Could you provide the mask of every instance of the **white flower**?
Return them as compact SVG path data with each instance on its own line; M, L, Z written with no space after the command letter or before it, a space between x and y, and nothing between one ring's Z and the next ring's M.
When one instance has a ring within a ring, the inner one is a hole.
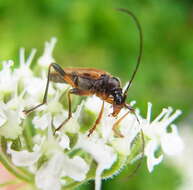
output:
M0 96L2 100L3 97L6 93L10 93L15 91L17 87L17 79L13 74L12 76L11 66L13 66L13 61L11 60L7 61L4 61L3 63L3 67L1 71L0 72Z
M94 96L90 97L88 97L85 103L85 106L95 113L99 113L100 111L101 105L102 107L102 102L98 97Z
M0 111L0 126L2 126L6 123L7 119L7 117L2 109ZM2 101L1 104L3 104Z
M22 111L42 103L43 98L47 81L47 70L49 65L56 61L52 56L53 49L57 40L53 37L50 42L46 42L43 55L40 57L36 66L37 76L31 71L30 64L32 63L36 50L32 50L28 58L25 58L25 49L20 49L20 64L18 69L11 70L12 61L6 62L0 72L0 90L1 94L0 111L0 137L4 137L5 145L7 145L7 153L11 155L12 163L17 167L24 167L30 171L34 175L36 187L43 190L59 190L63 188L68 188L69 182L71 187L91 179L95 179L95 189L100 190L102 178L107 178L116 174L129 162L130 164L141 157L143 144L141 133L143 130L145 142L145 148L144 152L147 159L148 170L152 172L155 165L159 164L164 158L164 153L171 155L179 154L183 148L183 143L178 133L177 127L170 124L182 113L178 110L172 115L172 108L164 109L158 117L151 121L151 109L152 105L149 102L147 115L144 119L136 109L136 114L140 122L138 122L134 114L128 114L121 122L118 129L124 137L122 138L116 137L112 128L116 121L129 111L123 108L117 118L110 116L112 112L112 104L104 103L104 111L100 122L90 137L88 137L88 131L92 121L94 122L98 115L102 105L102 101L94 95L81 103L72 114L72 116L62 128L54 134L55 130L68 118L68 110L64 109L63 103L63 97L64 93L70 86L66 84L58 84L50 83L47 98L47 103L40 107L28 116L24 117ZM161 155L156 156L157 150L161 150ZM96 169L92 164L96 165Z
M19 59L20 63L19 68L15 69L14 72L14 73L18 79L18 80L22 80L23 82L28 81L30 81L32 79L33 75L33 73L31 69L30 70L30 66L35 55L36 51L36 49L32 49L32 50L28 58L25 61L25 50L26 49L22 48L20 50L19 56L20 54L20 61Z
M101 185L101 176L103 172L105 169L109 169L116 160L117 158L117 156L113 149L109 146L104 143L103 140L103 139L93 137L89 138L88 137L83 135L79 135L78 143L76 144L77 148L81 148L92 155L93 159L97 162L98 165L96 171L95 183L96 185L95 189L98 190L100 189Z
M35 163L37 162L41 155L41 153L38 148L36 151L32 152L30 152L26 150L20 151L16 151L12 149L11 148L11 144L10 144L7 152L10 154L11 154L11 158L13 163L17 166L31 166Z
M184 147L184 144L178 133L176 125L171 125L171 129L172 131L168 133L165 134L161 139L161 145L163 150L167 155L174 156L181 153Z
M54 155L53 156L48 162L44 163L41 167L36 173L35 181L38 188L42 189L43 190L59 190L61 189L60 178L63 168L64 156L63 154L59 152Z
M183 122L181 127L180 130L181 137L183 140L185 148L183 149L183 153L174 157L169 157L172 159L169 159L170 163L170 164L174 165L177 170L178 171L182 174L183 180L182 182L177 189L178 190L189 190L193 189L193 174L192 176L193 166L192 162L193 158L193 151L192 147L193 141L192 120L192 119L188 120L190 121L187 120Z
M20 116L20 113L16 110L9 109L8 104L9 103L5 104L2 102L0 102L0 124L1 122L0 129L0 136L4 136L6 138L15 139L21 134L23 130L21 126L20 127L21 120L19 116Z
M49 160L48 162L44 163L38 171L37 171L35 180L36 182L37 187L38 187L43 190L51 190L56 189L60 190L61 188L61 177L68 176L75 180L76 181L80 181L84 180L89 169L88 165L81 157L77 156L73 157L74 158L69 158L61 152L56 152Z
M38 61L39 65L40 65L47 68L50 64L55 62L55 60L52 56L52 53L55 45L57 41L57 39L53 37L50 41L51 42L46 42L45 44L45 48L43 54L39 59Z
M69 149L70 151L70 141L69 137L64 133L62 133L58 131L56 133L58 136L58 143L62 149Z
M152 104L148 102L148 109L147 118L148 119L144 120L141 119L142 123L142 128L145 134L150 140L147 144L145 149L145 153L147 157L147 161L149 172L153 171L153 167L161 162L163 158L162 154L157 158L155 157L155 153L159 146L160 144L162 148L162 149L165 153L170 155L174 155L181 152L183 148L183 143L178 134L177 131L176 127L172 126L171 125L172 131L168 133L168 126L181 114L181 110L177 110L172 116L171 114L173 110L171 108L165 109L151 122L151 112Z
M89 167L88 165L81 157L77 156L76 156L72 158L71 159L64 155L64 160L63 164L64 170L63 168L62 176L68 176L75 180L76 181L83 181L86 177L87 171L88 173Z
M51 122L51 114L49 113L47 113L42 116L35 116L33 120L32 119L32 123L33 123L35 128L38 128L42 130L46 129L50 124Z
M151 140L146 146L145 150L145 154L147 157L147 164L149 172L152 172L154 168L154 166L159 164L162 160L163 159L163 155L160 155L157 159L155 156L155 151L157 150L158 146L157 142L155 140Z

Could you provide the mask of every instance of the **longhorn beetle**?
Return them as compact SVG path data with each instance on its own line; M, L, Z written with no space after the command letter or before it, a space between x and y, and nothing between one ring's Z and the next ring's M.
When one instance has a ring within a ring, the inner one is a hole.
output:
M120 122L127 116L130 111L135 115L135 110L130 105L126 103L127 93L135 76L140 64L141 60L143 44L142 30L138 20L134 14L130 11L126 9L120 8L116 9L131 16L135 22L139 33L139 54L137 60L136 66L129 82L124 91L122 90L120 82L118 78L112 76L108 73L104 71L96 69L88 68L68 68L62 69L58 64L54 63L50 64L48 70L48 74L46 87L44 97L42 103L28 110L23 111L27 114L33 111L47 102L47 97L49 85L50 81L58 83L67 83L73 87L68 92L68 118L63 121L58 127L55 132L62 128L69 120L72 116L71 105L71 94L82 96L90 96L95 95L103 101L101 109L97 118L93 126L89 131L88 136L90 136L96 128L100 121L101 120L104 108L104 102L110 103L113 107L113 111L112 115L113 117L117 116L122 108L127 108L129 111L116 121L113 126L113 130L118 137L124 137L117 129ZM50 71L52 67L54 71Z

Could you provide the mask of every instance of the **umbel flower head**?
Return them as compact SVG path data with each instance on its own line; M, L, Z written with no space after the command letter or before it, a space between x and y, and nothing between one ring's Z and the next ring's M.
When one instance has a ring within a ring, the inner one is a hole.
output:
M13 61L7 61L3 62L3 67L0 73L0 132L1 144L0 161L6 168L18 178L42 190L50 190L71 189L91 179L95 179L95 190L101 189L101 180L104 178L109 178L118 173L125 165L130 164L137 160L141 157L143 143L139 132L143 131L145 143L144 152L147 162L148 171L152 172L155 166L163 160L163 154L174 155L180 153L183 147L183 143L178 133L177 127L172 123L182 112L178 110L173 112L172 108L164 108L160 114L154 119L151 118L152 106L151 102L147 104L147 117L142 117L138 109L136 112L139 123L134 114L128 114L126 118L120 123L120 132L125 135L123 138L115 136L112 127L116 120L128 111L123 108L117 118L109 116L112 111L111 104L105 103L103 116L101 121L92 135L88 138L88 131L92 126L99 112L102 101L94 96L81 101L75 108L71 118L60 131L55 134L52 132L69 116L66 105L67 99L65 98L66 92L70 86L66 84L51 83L49 88L47 104L39 108L27 117L23 112L23 110L42 102L47 79L46 80L48 66L56 60L51 56L56 42L56 38L52 38L49 42L46 42L43 55L39 58L32 71L31 66L36 51L34 48L30 55L26 56L24 48L20 50L20 60L19 67L14 67ZM160 155L154 155L159 148Z

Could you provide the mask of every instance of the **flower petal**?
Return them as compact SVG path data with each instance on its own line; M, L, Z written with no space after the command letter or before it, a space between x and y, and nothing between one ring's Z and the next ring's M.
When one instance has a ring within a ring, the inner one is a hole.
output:
M147 155L147 164L149 172L152 172L154 168L154 166L159 164L162 160L163 159L163 155L160 155L157 159L155 156L155 152L157 149L158 145L156 141L152 140L146 145L145 152L146 157Z
M37 187L43 190L60 190L61 188L60 177L63 169L64 163L64 154L60 152L56 152L49 161L43 164L39 170L37 172L35 178L35 180Z
M7 120L7 118L5 114L0 110L0 127L5 124L5 123Z
M28 150L19 151L11 150L13 149L9 148L8 153L12 154L11 155L12 162L17 166L30 166L37 162L41 155L40 151L30 152L26 151Z
M117 159L117 156L113 149L109 146L104 143L102 139L96 138L93 136L90 138L86 137L88 136L79 135L78 143L77 144L77 148L81 148L85 151L91 154L94 159L98 164L96 171L95 185L95 189L98 190L100 189L101 183L101 177L102 173L105 169L109 169Z
M178 128L174 125L172 125L171 128L172 128L172 132L170 133L165 134L161 139L161 145L163 150L166 154L171 155L171 156L176 155L181 153L184 147L183 141L182 140L178 134L177 129Z
M42 66L46 66L46 67L50 65L50 64L55 62L54 58L52 57L52 53L54 48L57 41L57 40L54 36L50 41L45 43L45 48L42 56L39 58L38 63L38 64Z
M43 130L47 128L50 124L51 122L51 117L50 113L48 113L44 114L44 115L40 117L41 116L35 116L33 120L32 121L33 125L34 123L35 128L38 128Z
M61 148L66 149L70 149L70 140L68 136L66 134L59 131L56 131L56 135L60 136L59 137L58 144L59 144Z
M0 104L0 108L4 116L6 116L6 118L10 118L0 127L0 136L4 136L6 138L15 139L21 134L23 129L22 128L20 125L20 115L18 111L19 110L13 110L9 109L8 104L4 104L2 101Z
M63 175L68 176L72 178L76 181L81 181L85 179L86 177L87 171L88 173L89 168L88 164L80 157L79 156L75 156L75 157L71 159L66 156L65 155L64 164L64 168Z

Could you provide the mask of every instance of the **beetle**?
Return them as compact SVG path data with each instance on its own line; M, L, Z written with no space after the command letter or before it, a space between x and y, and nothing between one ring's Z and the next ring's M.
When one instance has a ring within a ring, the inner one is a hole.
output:
M55 131L55 132L62 128L70 119L72 117L71 104L71 94L82 96L90 96L95 95L100 98L103 102L98 116L93 126L89 131L88 136L92 134L101 120L104 108L104 102L110 103L113 107L113 111L112 116L115 117L119 114L120 110L127 107L128 111L114 123L113 128L114 133L120 137L124 137L118 130L118 126L121 121L131 112L137 117L135 113L135 109L126 103L127 93L130 87L138 69L141 62L143 42L142 30L138 20L132 12L127 9L121 8L116 9L131 16L135 22L139 33L139 54L137 58L137 62L134 71L128 84L127 85L125 90L122 89L119 79L104 71L96 69L90 68L67 68L63 69L59 64L53 63L50 64L48 70L47 82L43 100L43 102L28 110L24 110L24 114L28 114L33 111L47 102L47 97L49 85L50 81L58 83L67 83L73 88L68 91L68 118L63 121L60 125ZM54 71L51 71L52 67Z

